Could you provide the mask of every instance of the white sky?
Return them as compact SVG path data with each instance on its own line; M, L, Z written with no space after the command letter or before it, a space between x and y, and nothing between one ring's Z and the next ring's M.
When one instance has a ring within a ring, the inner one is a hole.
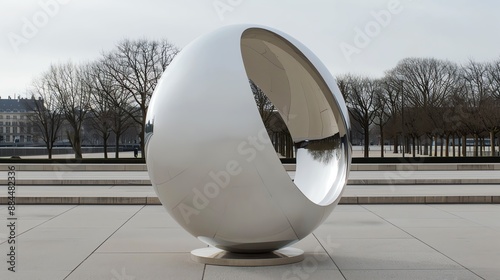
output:
M26 89L35 78L53 63L90 61L99 57L101 52L111 50L120 39L129 38L167 39L181 48L200 35L222 26L237 23L255 23L276 28L294 37L310 48L335 75L351 72L377 77L396 65L399 60L406 57L432 57L451 60L460 63L473 59L480 61L500 59L500 1L496 0L318 0L125 0L117 1L93 0L0 0L0 97L25 95ZM394 5L390 19L376 24L373 14L387 9ZM357 31L367 29L372 32L369 41L355 43ZM347 44L357 48L357 52L348 58L340 48ZM48 14L41 3L52 3ZM29 24L34 24L36 30L30 29ZM231 9L223 10L224 4ZM213 5L220 6L219 12Z

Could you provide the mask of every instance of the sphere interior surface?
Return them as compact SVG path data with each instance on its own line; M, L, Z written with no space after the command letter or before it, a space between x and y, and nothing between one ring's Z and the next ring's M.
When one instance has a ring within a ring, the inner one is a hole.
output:
M328 205L338 198L343 188L342 182L345 169L341 166L346 160L342 151L341 135L346 135L346 127L337 125L343 114L338 110L331 91L315 68L302 54L299 50L283 38L271 32L255 29L249 29L244 32L242 38L242 52L244 64L249 78L261 88L276 107L286 124L297 147L297 169L294 182L307 198L319 205Z
M294 243L305 237L320 225L338 203L346 183L351 162L350 126L346 107L335 80L317 57L299 42L284 33L267 27L248 25L233 25L215 31L197 39L183 49L164 73L153 95L148 111L146 123L146 160L151 181L162 204L177 222L193 235L205 243L230 252L253 253L273 251ZM275 151L260 116L250 87L249 79L259 86L274 105L284 121L292 137L296 150L296 169L294 182L290 179Z

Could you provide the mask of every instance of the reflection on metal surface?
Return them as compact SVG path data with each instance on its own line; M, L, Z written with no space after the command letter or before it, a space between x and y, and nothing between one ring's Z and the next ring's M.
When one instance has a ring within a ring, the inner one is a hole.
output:
M338 134L324 139L316 140L311 141L307 140L296 143L296 149L305 149L311 155L313 159L327 165L333 160L339 160L341 156L341 140Z
M209 245L232 252L253 253L273 251L294 243L311 233L328 216L339 201L347 180L351 157L349 134L350 127L346 107L334 79L318 58L299 42L287 35L267 27L236 25L223 28L199 38L184 48L165 72L154 93L149 108L146 121L147 133L146 159L150 177L159 199L174 219L190 233ZM286 124L297 149L297 167L294 182L290 180L270 142L248 83L250 78L272 102Z
M151 118L147 120L145 127L145 141L147 147L149 140L153 134L154 128L154 118Z

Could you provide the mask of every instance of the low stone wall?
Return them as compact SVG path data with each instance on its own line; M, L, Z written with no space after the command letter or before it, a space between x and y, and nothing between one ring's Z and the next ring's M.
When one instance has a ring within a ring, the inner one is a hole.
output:
M38 156L47 155L47 149L43 147L0 147L0 157L7 157L18 156L22 158L24 156ZM56 147L52 149L53 155L62 154L73 154L74 152L72 148L68 147ZM103 153L104 150L103 147L82 147L82 153ZM108 147L108 152L113 152L115 151L114 147Z

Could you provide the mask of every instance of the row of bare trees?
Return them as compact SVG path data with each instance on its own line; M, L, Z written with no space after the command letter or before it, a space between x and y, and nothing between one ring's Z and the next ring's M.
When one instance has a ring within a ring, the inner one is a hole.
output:
M394 152L398 153L398 143L402 143L402 147L406 153L439 156L466 156L467 139L473 138L473 156L484 155L481 145L485 139L489 139L491 156L496 154L495 144L496 136L500 130L500 60L484 63L473 61L460 65L452 62L430 58L407 58L402 60L381 79L375 79L349 74L339 77L338 85L348 105L351 117L357 124L358 132L363 136L364 156L368 157L371 131L378 130L380 139L374 142L385 143L385 139L391 139L394 146ZM382 148L381 157L385 156ZM440 149L438 154L438 144Z
M107 157L108 141L113 134L115 141L115 157L119 157L119 148L121 136L128 129L133 128L137 129L137 136L140 140L141 150L144 151L144 134L145 126L144 121L152 94L162 74L179 51L177 47L165 40L158 41L144 40L123 40L111 51L103 53L98 60L82 64L77 64L70 62L53 65L36 79L30 89L30 93L37 102L32 102L34 112L32 121L35 126L48 151L48 157L52 158L52 149L57 141L64 140L59 137L61 130L73 148L76 158L82 158L82 130L85 123L89 123L102 140L104 147L104 156Z
M286 158L294 158L294 144L291 136L285 123L278 112L277 109L264 92L250 79L250 87L253 93L257 108L259 112L264 125L266 128L269 136L277 153Z
M466 156L467 138L474 138L474 156L482 155L483 149L479 147L485 138L489 138L491 155L495 154L496 135L500 132L500 60L484 63L473 61L460 65L447 61L430 58L408 58L402 60L381 79L375 79L349 74L339 77L338 85L348 105L351 117L356 123L355 129L363 136L364 156L368 158L372 132L377 129L379 136L378 142L383 145L390 138L397 154L400 142L405 152L414 154L452 156ZM136 135L140 140L141 150L144 150L144 121L151 96L162 74L179 50L168 41L124 40L111 51L103 53L98 60L83 64L67 63L53 65L36 79L30 89L31 94L37 102L32 102L35 113L32 120L51 157L54 145L63 134L72 146L76 158L82 158L82 130L87 122L103 141L105 158L108 150L108 141L113 135L115 142L115 157L118 157L121 136L129 129L136 129ZM273 106L260 89L251 83L256 102L266 127L271 128L270 135L280 153L288 157L293 156L293 144L284 125L280 125ZM385 156L383 147L380 156ZM439 154L437 142L441 145Z

